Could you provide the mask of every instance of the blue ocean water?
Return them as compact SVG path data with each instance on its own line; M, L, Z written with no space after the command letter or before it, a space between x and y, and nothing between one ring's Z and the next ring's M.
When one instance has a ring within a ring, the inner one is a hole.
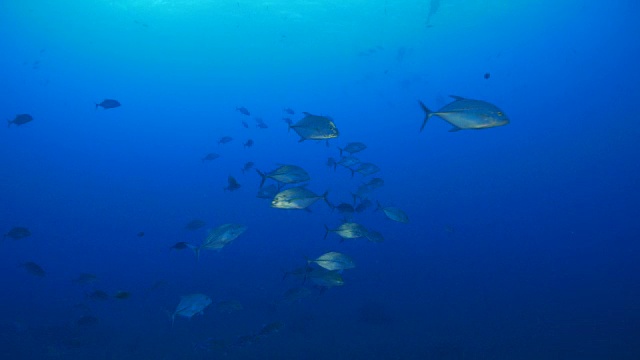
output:
M30 113L34 121L0 130L0 232L8 234L14 227L26 227L31 235L18 240L6 235L0 245L1 279L0 358L14 359L640 359L639 212L640 169L636 107L640 99L638 5L635 1L361 0L344 1L66 0L8 0L0 2L0 112L3 120ZM359 186L377 176L385 183L369 195L372 201L404 210L410 223L393 222L374 206L353 216L351 220L382 234L386 241L346 240L324 229L339 227L344 217L320 200L307 211L272 209L270 201L256 197L261 178L254 170L240 171L248 160L263 172L284 164L298 164L311 175L307 188L335 203L349 203ZM499 106L512 120L508 125L484 130L449 132L450 125L434 116L420 133L423 114L418 99L435 111L451 101L449 94L483 100ZM357 266L342 273L344 284L326 289L290 272L329 250L349 254ZM336 140L302 142L282 119L302 120L304 112L332 117L341 134ZM248 230L219 252L202 250L198 261L192 251L169 249L180 241L200 246L210 230L228 222L246 225ZM357 140L368 146L354 157L378 165L381 172L367 176L326 165L328 157L339 159L339 148ZM170 319L183 295L205 293L213 302L200 315ZM112 109L95 108L103 99L116 99L123 105ZM300 286L309 290L299 298L287 298L286 291ZM242 185L237 191L223 191L230 175ZM221 312L223 301L235 301L243 307ZM185 226L196 218L207 225L190 231ZM29 271L29 261L43 268L45 277ZM201 161L209 152L221 155L215 160ZM217 143L223 135L234 139L225 145ZM92 274L89 282L75 281L83 274ZM115 296L120 290L131 296L121 299Z

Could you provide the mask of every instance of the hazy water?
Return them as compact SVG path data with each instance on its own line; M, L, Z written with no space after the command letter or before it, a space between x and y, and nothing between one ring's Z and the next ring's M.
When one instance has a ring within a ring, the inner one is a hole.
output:
M638 284L639 135L636 110L639 99L637 4L633 1L579 2L470 0L412 1L75 1L9 0L0 2L0 104L4 120L29 112L35 121L0 131L0 232L22 225L33 233L29 238L0 242L1 304L0 357L10 359L84 358L103 359L312 359L637 359L640 355L640 288ZM312 176L308 188L320 194L328 189L331 202L347 202L365 178L341 168L334 172L324 164L350 141L363 141L369 148L356 156L379 166L386 184L372 198L406 211L410 224L394 223L371 209L354 219L386 236L380 244L357 240L341 243L334 233L323 241L324 225L337 228L342 218L320 201L308 212L271 209L268 200L255 198L261 178L253 171L239 171L248 160L264 172L286 163L302 165ZM497 103L511 118L511 124L495 129L449 133L449 125L435 117L419 132L423 116L417 99L435 110L448 102L451 94ZM344 272L344 286L313 293L293 305L281 302L284 291L302 282L282 273L305 264L305 259L333 250L351 255L358 267ZM342 135L336 141L300 143L283 121L285 107L294 108L297 121L304 111L332 116ZM198 262L189 250L169 251L179 240L200 244L208 229L231 221L249 226L247 232L222 252L203 252ZM210 306L201 317L169 319L182 294L205 293L216 301L237 299L245 309L228 315ZM241 347L237 338L257 333L266 323L282 322L282 330ZM86 298L93 291L131 291L131 299L99 301ZM29 260L41 265L48 276L34 277L19 265ZM106 98L119 99L121 108L97 111L94 104ZM83 287L71 282L82 273L96 274L98 281ZM236 192L223 192L229 174L243 186ZM206 221L208 226L192 232L183 227L194 218ZM99 323L82 327L77 321L88 313ZM213 151L221 158L203 163L200 159ZM254 117L262 118L269 128L257 129ZM235 111L239 105L250 109L250 118ZM221 136L233 136L232 143L217 145ZM242 145L250 137L256 144L245 150ZM207 339L224 341L213 345L203 346Z

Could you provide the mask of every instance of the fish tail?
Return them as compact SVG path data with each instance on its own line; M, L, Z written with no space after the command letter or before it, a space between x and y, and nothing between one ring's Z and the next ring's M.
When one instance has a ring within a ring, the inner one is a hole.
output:
M345 149L343 149L339 147L338 147L341 158L343 154L343 150Z
M97 103L95 105L95 110L97 110L98 109L100 105Z
M422 109L425 113L425 117L424 119L421 127L420 130L422 132L427 122L431 116L432 115L432 111L430 111L420 100L419 103Z
M259 170L257 168L256 171L261 177L261 179L260 188L261 188L266 180L266 175Z
M326 239L330 231L329 227L325 224L324 227L325 227L325 231L324 238L322 239Z
M333 210L336 207L333 204L332 205L328 199L328 190L323 193L322 197L329 207Z

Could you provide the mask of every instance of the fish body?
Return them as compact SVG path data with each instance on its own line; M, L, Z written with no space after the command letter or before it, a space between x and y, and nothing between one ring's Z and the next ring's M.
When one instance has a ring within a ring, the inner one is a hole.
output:
M355 169L351 169L352 175L352 176L357 172L365 176L371 175L380 171L380 168L376 165L372 163L360 163L358 167Z
M196 314L202 314L205 308L209 306L212 302L211 298L206 295L205 294L193 294L181 296L181 299L176 309L172 315L172 323L177 315L189 318Z
M241 170L243 174L248 170L250 170L255 165L254 162L248 161L250 162L245 163L245 164Z
M325 224L325 232L324 239L328 236L329 232L334 232L338 234L342 239L354 239L358 238L365 237L367 233L367 229L362 225L357 223L351 222L346 222L335 229L329 229Z
M20 267L23 267L30 274L39 277L45 277L46 273L42 267L34 262L26 262L20 265Z
M365 150L367 147L367 145L363 143L359 142L352 142L348 144L343 148L338 147L341 157L343 154L343 152L347 152L351 155L358 152Z
M223 144L223 145L228 143L232 141L233 139L232 137L228 136L224 136L219 139L218 144Z
M428 109L421 101L419 103L425 113L425 117L422 125L420 131L423 130L428 120L433 116L437 116L450 123L453 127L450 131L455 131L471 129L472 130L483 129L501 126L508 124L510 120L503 111L493 104L480 100L467 99L457 96L450 96L456 100L441 108L440 110L433 112Z
M102 103L98 103L94 106L96 106L96 109L98 109L98 107L102 107L104 109L110 109L120 107L121 105L119 101L112 99L106 99L101 102Z
M206 222L203 221L199 219L195 219L186 224L184 228L187 230L196 230L206 225Z
M339 137L339 131L331 118L323 116L314 115L305 112L305 117L294 124L289 125L289 129L293 129L300 137L300 142L307 140L326 140Z
M329 205L327 198L328 193L326 191L323 195L318 195L304 187L295 187L281 191L274 196L271 205L273 208L288 209L305 209L320 199L324 199Z
M355 268L355 265L352 259L348 256L344 254L337 252L329 252L322 255L314 260L308 260L309 263L313 262L323 268L331 271L334 270L345 270Z
M210 153L208 154L202 158L202 162L215 160L216 159L220 157L220 155L216 153Z
M236 111L237 111L244 115L249 116L250 116L250 113L248 109L242 106L238 107L236 107Z
M8 120L8 127L12 126L11 125L11 124L15 124L17 126L23 125L32 121L33 119L32 115L26 114L19 114L13 119L15 120Z
M253 146L254 142L252 139L248 139L243 145L244 148L249 148Z
M290 115L294 115L295 113L295 111L293 109L289 108L284 108L283 111L288 114Z
M14 240L18 240L31 236L31 233L29 229L25 227L21 227L17 226L19 227L14 227L4 234L4 238L8 237L14 239Z
M241 186L233 176L228 176L228 183L227 187L224 188L225 191L233 191L238 190Z
M198 250L202 249L213 250L220 250L224 247L232 242L236 239L243 233L247 230L247 226L239 224L234 224L230 223L222 225L211 231L209 233Z
M345 283L341 275L338 271L331 271L323 269L309 273L309 278L312 282L318 286L328 288L337 286L341 286Z
M392 220L398 222L404 223L408 223L409 221L408 217L404 211L396 207L384 207L379 203L381 202L377 202L377 206L376 210L382 210L387 217Z
M368 230L366 236L367 240L371 242L378 243L384 242L384 238L382 234L380 232L373 230Z
M265 174L258 170L256 170L261 177L261 182L260 186L262 187L267 178L270 178L280 183L285 184L294 184L309 181L310 177L308 173L302 168L298 166L294 165L282 165L274 170Z

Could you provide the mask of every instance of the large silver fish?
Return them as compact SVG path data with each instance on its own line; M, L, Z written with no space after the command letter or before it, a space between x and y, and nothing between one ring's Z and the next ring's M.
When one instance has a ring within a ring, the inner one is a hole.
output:
M319 199L323 199L331 206L328 202L327 197L328 193L326 191L323 195L318 195L304 187L296 187L287 189L280 192L273 198L271 206L275 208L286 209L305 209Z
M266 173L264 173L256 169L256 170L261 177L261 182L260 186L261 188L268 177L280 183L285 184L293 184L307 181L311 180L309 174L302 168L298 166L294 165L281 165L273 171Z
M355 268L355 265L352 259L348 256L344 254L337 252L329 252L322 255L314 260L308 260L309 263L314 262L323 268L331 271L334 270L343 270Z
M332 119L328 117L315 115L305 112L305 117L294 124L289 125L289 129L293 129L300 137L299 143L305 140L327 140L332 138L336 138L339 136L339 132L335 124Z
M214 250L220 251L224 247L232 242L243 233L247 230L247 226L239 224L229 223L231 224L224 224L210 231L200 247L196 249L196 257L199 258L199 252L201 249Z
M419 103L426 115L423 121L420 131L423 130L428 120L433 116L437 116L453 125L451 132L468 129L483 129L501 126L505 125L509 123L509 119L503 111L496 106L485 101L468 99L451 95L455 100L441 108L440 110L433 112L426 107L420 100Z

